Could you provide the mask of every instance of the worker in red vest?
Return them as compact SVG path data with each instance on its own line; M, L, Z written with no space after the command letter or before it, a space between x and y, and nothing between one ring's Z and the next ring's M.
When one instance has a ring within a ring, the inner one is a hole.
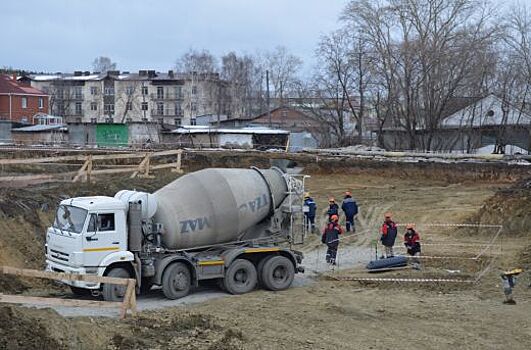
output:
M393 248L396 239L397 233L397 228L396 224L392 219L391 213L385 213L385 220L380 230L380 240L383 245L385 249L385 254L386 258L394 257Z
M340 236L343 232L342 227L338 224L339 216L334 214L330 216L330 221L325 228L323 232L322 239L322 243L326 244L328 248L326 255L326 262L333 265L336 265L336 259Z
M412 261L412 265L414 269L420 269L420 259L418 258L421 252L420 237L419 233L415 229L414 224L406 224L406 232L404 235L404 244L406 248L409 255L413 257Z

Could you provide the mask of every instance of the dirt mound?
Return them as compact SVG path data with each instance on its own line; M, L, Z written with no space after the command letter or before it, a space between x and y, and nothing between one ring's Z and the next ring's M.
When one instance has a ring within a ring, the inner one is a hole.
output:
M478 212L467 221L471 223L492 224L503 224L503 235L531 237L529 230L531 226L531 215L529 215L531 211L531 178L527 178L516 183L512 186L508 188L499 190L496 194L486 201ZM482 230L476 230L479 234Z
M9 350L24 349L59 350L73 348L73 345L79 343L79 339L71 327L70 322L59 315L55 311L47 309L41 310L23 308L11 306L0 306L0 349L11 349Z
M242 333L231 328L225 329L218 320L209 315L182 313L184 314L169 314L165 315L155 314L143 315L125 322L122 327L126 327L128 331L116 333L112 338L110 348L122 350L129 350L145 348L154 349L165 349L169 348L222 350L227 349L242 349L244 338Z

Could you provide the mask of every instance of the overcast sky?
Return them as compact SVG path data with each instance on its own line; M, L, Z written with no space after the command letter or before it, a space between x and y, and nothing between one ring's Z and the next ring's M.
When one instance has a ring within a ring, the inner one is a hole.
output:
M172 68L176 59L190 48L207 49L218 56L231 51L253 54L261 50L270 50L279 45L285 46L305 61L307 70L312 63L313 53L320 36L339 27L338 16L348 0L160 0L156 1L140 0L1 0L0 19L3 38L9 38L0 45L0 65L32 70L53 72L91 69L92 60L98 56L108 56L118 63L118 69L134 71L145 67L163 71Z

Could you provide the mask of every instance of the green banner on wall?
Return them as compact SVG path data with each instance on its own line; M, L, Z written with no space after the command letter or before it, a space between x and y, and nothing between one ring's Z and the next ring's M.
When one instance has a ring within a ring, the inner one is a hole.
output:
M128 128L126 124L96 124L96 142L98 147L107 147L111 146L118 147L124 147L128 146Z

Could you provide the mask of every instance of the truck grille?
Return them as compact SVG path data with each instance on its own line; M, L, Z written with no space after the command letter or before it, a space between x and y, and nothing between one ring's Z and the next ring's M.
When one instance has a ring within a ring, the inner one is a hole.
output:
M68 262L69 260L69 254L59 251L52 249L50 249L51 255L50 253L51 257L52 257L56 259Z

